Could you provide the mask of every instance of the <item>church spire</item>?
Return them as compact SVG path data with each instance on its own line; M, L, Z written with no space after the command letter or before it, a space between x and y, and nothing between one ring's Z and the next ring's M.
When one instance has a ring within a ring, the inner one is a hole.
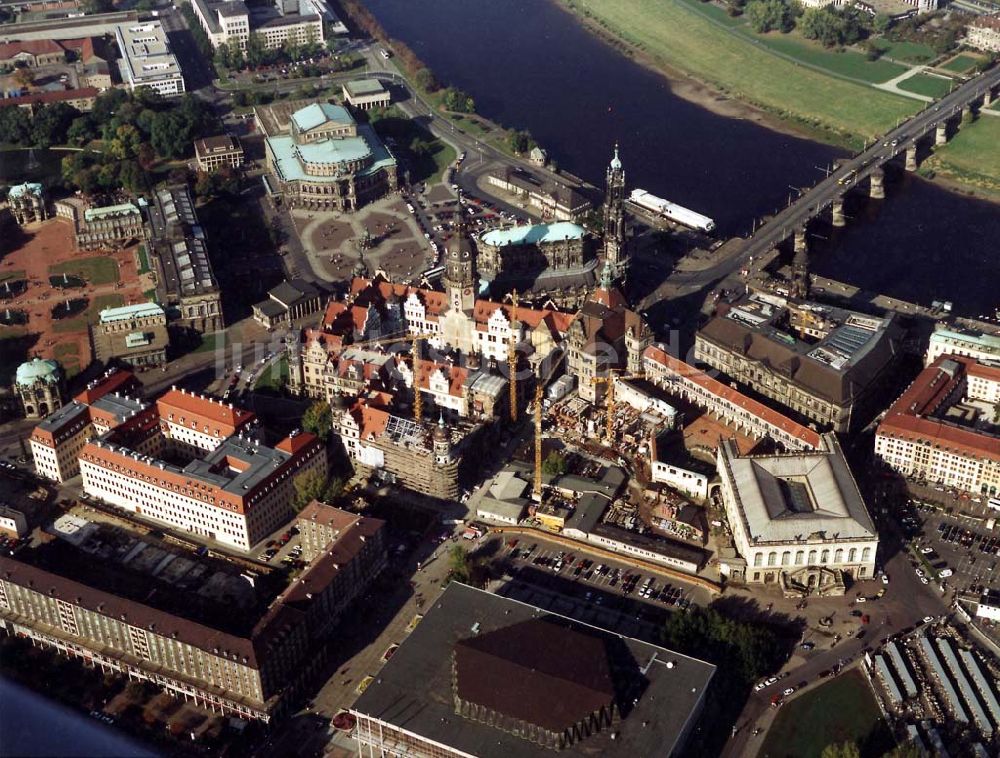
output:
M475 254L463 220L459 222L455 235L448 249L443 283L452 309L469 312L474 307L477 281Z
M603 211L604 233L604 257L606 262L610 261L613 277L617 279L624 278L628 265L628 253L626 245L626 229L624 216L625 184L625 176L622 162L619 153L619 148L616 142L613 157L607 170L606 183L606 195Z

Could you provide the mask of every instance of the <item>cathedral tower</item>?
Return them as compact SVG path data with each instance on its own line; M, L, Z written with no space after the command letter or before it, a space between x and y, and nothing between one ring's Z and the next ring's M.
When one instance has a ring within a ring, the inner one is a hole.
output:
M451 309L455 311L471 312L475 304L477 280L475 257L472 245L463 221L459 226L449 248L445 261L446 269L442 279Z
M617 279L624 279L629 263L628 257L624 211L625 189L625 175L616 144L613 157L608 168L606 176L606 195L603 209L604 239L603 243L605 260L610 263L613 276Z

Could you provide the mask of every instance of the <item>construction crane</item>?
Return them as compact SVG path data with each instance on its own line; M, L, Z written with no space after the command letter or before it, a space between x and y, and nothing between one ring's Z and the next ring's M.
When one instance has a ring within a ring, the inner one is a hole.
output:
M541 503L542 495L542 414L543 380L539 377L536 381L534 400L535 446L534 476L533 499Z
M518 295L516 288L512 293L512 309L510 325L511 331L511 337L508 348L509 391L510 407L510 419L512 424L517 421L518 415L517 382L516 378L517 370L517 317Z
M615 406L614 385L615 374L624 374L628 369L611 369L606 376L596 376L592 378L591 384L595 385L603 383L607 383L608 386L605 400L606 416L606 425L605 434L606 440L610 443L613 439L613 426ZM624 379L631 378L640 378L645 375L641 371L624 376L619 377Z
M354 343L344 346L345 350L351 348L366 349L389 343L413 343L413 380L414 400L413 411L415 420L419 423L423 421L423 398L418 386L419 370L422 357L424 340L438 336L430 333L411 334L402 332L391 336Z

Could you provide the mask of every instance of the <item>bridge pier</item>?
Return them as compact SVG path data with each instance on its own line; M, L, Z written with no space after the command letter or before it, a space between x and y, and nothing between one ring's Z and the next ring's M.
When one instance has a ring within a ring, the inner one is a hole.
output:
M935 138L935 146L941 146L946 144L948 140L947 133L947 123L945 122L937 124Z
M800 227L795 230L794 235L793 249L796 254L804 254L808 252L807 240L805 227Z
M884 182L884 170L880 168L876 168L870 175L870 197L873 199L882 199L885 197Z
M983 108L987 108L991 105L993 101L993 97L992 92L988 87L984 94Z
M838 197L832 201L832 225L835 227L844 227L846 224L846 218L844 212L844 202L842 197Z
M962 125L967 124L972 122L973 116L971 105L965 105L962 109L960 122L959 129Z
M918 169L917 154L917 146L915 144L906 148L905 155L905 171L914 172Z

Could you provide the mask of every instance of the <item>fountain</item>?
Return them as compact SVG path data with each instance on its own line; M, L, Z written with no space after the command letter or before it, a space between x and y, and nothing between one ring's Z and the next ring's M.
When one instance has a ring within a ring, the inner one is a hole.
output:
M10 300L17 297L27 290L27 280L4 280L0 286L0 300Z
M6 308L0 314L0 324L6 326L25 325L28 321L28 315L24 310Z
M76 298L74 299L68 299L56 305L52 308L51 315L54 320L61 320L73 317L85 311L90 301L86 298Z
M60 275L53 275L49 277L49 282L51 286L60 289L81 288L86 286L86 281L81 277L74 275L69 275L67 272Z

